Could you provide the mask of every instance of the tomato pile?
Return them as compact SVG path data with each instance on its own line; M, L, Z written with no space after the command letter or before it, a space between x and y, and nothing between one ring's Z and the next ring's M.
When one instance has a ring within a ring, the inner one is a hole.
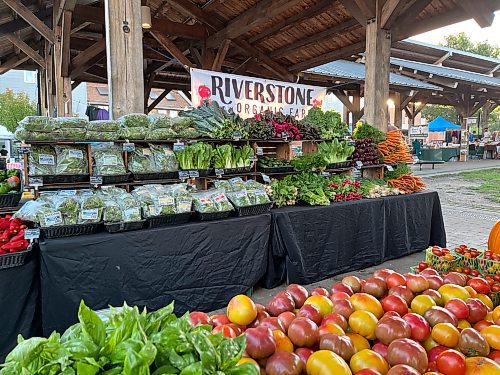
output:
M253 363L262 374L273 375L387 375L473 375L500 375L500 306L495 308L487 294L491 288L489 282L479 277L471 277L452 271L443 276L429 266L417 274L400 274L388 269L378 270L365 280L349 275L329 289L317 288L310 291L299 285L292 284L272 297L266 306L255 304L248 296L240 295L233 298L227 306L227 314L210 316L201 312L191 312L190 317L192 325L211 324L214 331L230 337L246 334L246 352L240 363Z

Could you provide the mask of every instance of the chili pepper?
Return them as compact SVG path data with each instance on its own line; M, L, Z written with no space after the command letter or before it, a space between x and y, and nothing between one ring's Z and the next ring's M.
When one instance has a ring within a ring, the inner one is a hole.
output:
M23 224L20 219L15 219L10 222L10 227L9 227L12 233L16 234L19 230L19 227Z
M3 218L1 218L0 221L0 230L4 230L10 227L10 223L9 219Z
M28 241L23 239L23 240L14 241L2 246L1 249L5 251L6 250L12 253L12 252L16 252L25 250L29 246L29 242Z
M9 242L10 239L12 235L10 228L9 228L5 230L0 237L0 243L6 244L5 243Z
M6 251L0 248L0 255L7 254L8 254L8 251Z
M22 224L19 228L22 230L26 229L27 227L27 226L23 224L23 226Z
M18 241L24 239L24 230L20 230L16 235L11 238L9 242L13 242Z
M13 215L7 215L3 218L8 219L10 220L12 216Z

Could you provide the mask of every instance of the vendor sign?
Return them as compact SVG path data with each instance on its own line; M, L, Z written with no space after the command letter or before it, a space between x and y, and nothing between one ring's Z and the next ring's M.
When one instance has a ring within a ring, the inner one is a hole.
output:
M295 116L300 119L304 117L312 107L323 105L326 93L325 88L257 78L196 69L191 69L191 87L192 101L194 105L201 105L205 100L216 101L227 110L231 109L245 119L267 110Z
M427 137L429 133L429 127L427 126L411 126L409 130L409 135L412 137L423 137L421 136Z

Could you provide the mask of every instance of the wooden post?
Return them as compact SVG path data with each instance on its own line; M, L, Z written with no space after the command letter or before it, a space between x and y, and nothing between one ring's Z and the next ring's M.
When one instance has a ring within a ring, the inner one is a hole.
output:
M65 117L72 116L72 94L71 81L69 77L63 77L62 71L63 63L62 33L63 29L61 26L55 26L55 33L54 54L56 97L57 107L57 115L60 117ZM65 52L69 54L69 49Z
M47 107L49 116L54 116L54 111L55 107L54 105L55 101L54 94L54 83L53 79L54 75L53 62L54 64L53 57L53 50L51 45L47 42L45 42L44 54L47 66L45 74L45 78L46 84L45 83L46 95Z
M402 128L402 115L401 100L401 96L399 92L395 92L392 97L394 104L394 126L395 126L400 129Z
M343 121L348 124L350 124L349 118L350 112L348 108L346 107L348 106L343 105Z
M388 116L387 100L389 99L389 82L390 60L391 35L390 31L379 28L379 21L375 18L368 21L366 31L366 62L365 67L366 71L365 86L365 116L367 123L372 125L383 131L387 131L389 117Z
M106 49L109 93L110 117L115 119L127 113L144 113L144 95L143 62L142 30L141 19L141 0L105 0L106 38Z
M48 110L47 95L48 97L47 88L46 74L47 75L46 69L39 69L39 75L38 79L39 87L38 86L40 109L40 115L45 116L48 114Z
M353 105L355 112L352 113L352 122L353 128L355 125L360 119L363 115L363 111L360 104L361 99L361 95L360 90L356 90L358 91L353 95Z

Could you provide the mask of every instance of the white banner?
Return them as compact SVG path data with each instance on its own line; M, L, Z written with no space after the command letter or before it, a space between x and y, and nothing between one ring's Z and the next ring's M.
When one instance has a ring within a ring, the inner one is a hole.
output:
M227 110L231 109L243 118L249 118L261 112L268 110L275 112L281 112L286 115L293 115L300 119L307 115L308 111L315 106L322 106L325 99L326 92L325 88L257 78L196 69L191 69L191 88L192 102L195 107L202 104L204 100L215 101Z

